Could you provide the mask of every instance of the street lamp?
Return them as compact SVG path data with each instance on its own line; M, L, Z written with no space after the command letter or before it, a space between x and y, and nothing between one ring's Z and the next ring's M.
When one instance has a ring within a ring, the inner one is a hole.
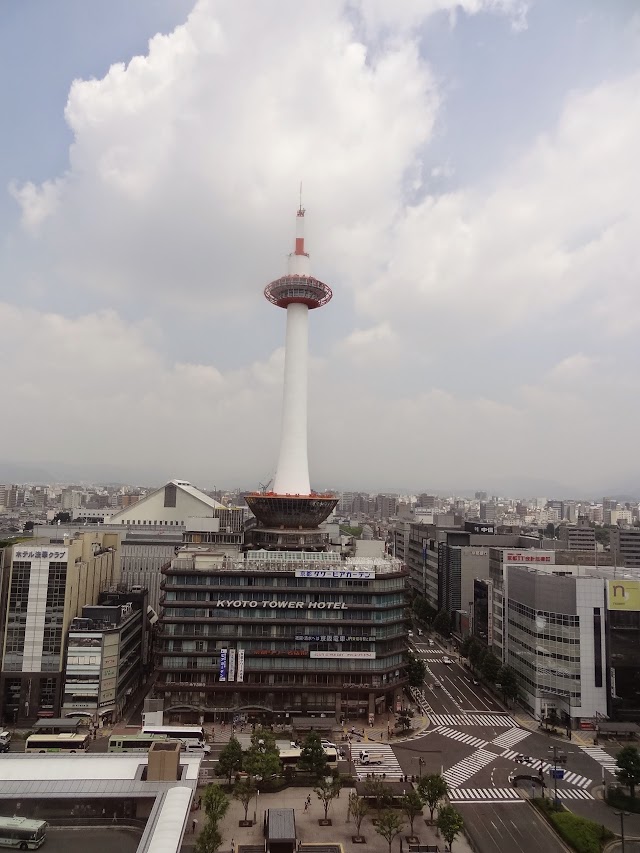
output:
M419 779L423 778L422 777L422 769L425 762L423 757L419 756L417 760L418 760L419 766Z
M617 811L613 813L620 817L621 831L621 849L622 853L626 852L625 851L625 847L624 824L624 818L630 815L630 812L621 811Z

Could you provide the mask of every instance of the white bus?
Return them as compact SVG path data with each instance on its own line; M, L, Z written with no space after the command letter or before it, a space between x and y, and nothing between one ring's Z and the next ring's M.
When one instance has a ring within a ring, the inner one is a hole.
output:
M41 753L50 752L63 752L67 753L86 752L90 741L90 736L88 733L82 734L75 734L62 733L55 735L30 735L27 739L25 746L25 752L37 752Z
M20 817L0 817L0 847L28 850L38 849L45 841L47 825L46 821L28 819Z
M279 757L283 767L291 766L297 769L301 756L302 748L291 748L280 750ZM329 769L337 769L338 755L336 749L324 748L326 758Z
M179 725L156 726L152 725L143 726L140 732L141 735L155 735L171 739L181 740L185 746L192 745L204 745L205 741L205 736L203 726L191 726Z
M116 735L110 736L108 747L108 752L124 752L147 753L154 742L168 740L164 736L143 734L141 735Z

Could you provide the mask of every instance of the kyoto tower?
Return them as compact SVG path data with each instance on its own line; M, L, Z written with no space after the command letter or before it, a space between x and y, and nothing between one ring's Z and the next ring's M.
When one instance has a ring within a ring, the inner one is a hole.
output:
M245 499L260 524L254 531L254 542L258 547L281 549L317 549L323 546L323 535L316 529L328 516L337 503L337 498L333 495L311 492L307 448L308 327L309 311L326 305L332 298L331 288L310 274L309 254L305 251L304 232L305 211L301 203L296 216L295 249L289 254L287 273L266 286L264 294L268 301L280 308L285 308L287 313L282 422L279 457L272 491L251 494Z

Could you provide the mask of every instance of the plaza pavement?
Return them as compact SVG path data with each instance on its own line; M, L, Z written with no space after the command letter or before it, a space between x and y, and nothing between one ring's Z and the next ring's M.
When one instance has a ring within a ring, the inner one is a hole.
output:
M225 853L231 852L233 840L235 851L244 845L264 845L263 828L264 813L270 808L294 808L298 840L303 844L341 844L345 853L355 853L360 850L369 853L388 853L388 844L375 830L370 819L376 815L373 808L363 821L361 830L366 839L366 845L354 844L351 836L355 834L355 825L352 818L347 823L348 796L354 789L342 788L341 795L330 804L328 816L333 822L333 826L323 827L318 825L318 820L325 815L322 804L312 789L291 787L277 793L260 794L250 805L248 815L250 820L256 810L256 822L252 827L240 828L237 823L244 818L244 807L232 798L229 810L219 825L223 840L220 852ZM422 844L438 844L440 850L445 851L445 841L437 836L435 828L426 826L424 817L416 817L414 824L414 829ZM183 845L183 853L192 853L197 835L206 821L206 814L201 810L191 813L198 821L196 834L186 833ZM462 833L453 843L453 853L472 853L472 849ZM400 851L400 838L402 838L404 852L408 851L406 838L409 834L409 824L407 820L402 834L393 841L392 851ZM311 794L311 806L306 814L304 810L305 798ZM424 813L428 816L429 812L425 807Z

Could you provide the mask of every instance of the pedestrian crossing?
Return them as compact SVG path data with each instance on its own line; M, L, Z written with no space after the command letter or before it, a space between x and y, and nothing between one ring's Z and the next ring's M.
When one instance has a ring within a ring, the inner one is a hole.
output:
M428 644L417 642L412 643L418 651L423 652L434 655L439 655L438 662L440 662L442 656L446 655L446 652Z
M513 728L495 738L491 743L497 746L507 748L514 746L514 745L530 735L530 731L519 728Z
M610 773L615 776L617 769L616 759L600 747L581 747L581 749Z
M424 714L431 715L432 709L426 698L423 690L415 687L411 687L410 692L413 699Z
M514 788L451 788L448 792L447 796L450 803L454 804L465 803L500 803L505 802L520 803L524 802L521 792Z
M482 748L487 745L487 741L465 733L446 727L440 726L433 731L447 737L477 748Z
M437 726L445 726L456 727L467 726L516 728L517 724L513 718L507 714L498 714L475 713L471 714L430 714L430 721Z
M459 787L482 768L496 759L496 754L483 749L479 749L444 772L444 779L451 788Z
M592 779L570 771L564 770L563 781L581 788L589 788L592 784ZM542 773L551 776L554 765L551 763L537 759L520 764L524 771L531 770L538 772L542 769ZM506 750L501 753L501 757L514 761L520 753L510 750Z
M356 769L358 780L366 779L367 775L372 776L383 776L387 779L392 780L404 779L404 773L391 747L387 744L368 742L361 748L368 753L371 762L381 762L374 764L363 764L359 757L361 750L352 746L352 756Z
M558 789L557 793L558 799L584 799L582 800L595 799L589 792L581 789Z

